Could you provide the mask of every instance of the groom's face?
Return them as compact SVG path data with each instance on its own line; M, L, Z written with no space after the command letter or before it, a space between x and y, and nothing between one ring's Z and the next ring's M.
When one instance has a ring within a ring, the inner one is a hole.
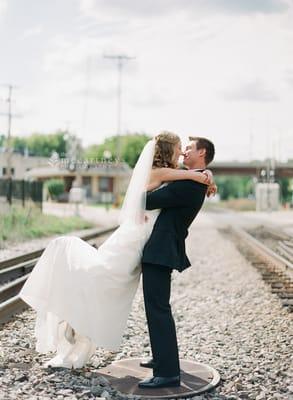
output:
M199 152L197 149L196 141L190 141L186 148L184 152L184 158L183 163L186 167L190 167L197 163L199 156Z

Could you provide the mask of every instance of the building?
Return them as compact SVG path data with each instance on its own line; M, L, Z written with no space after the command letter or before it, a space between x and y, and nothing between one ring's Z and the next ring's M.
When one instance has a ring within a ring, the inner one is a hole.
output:
M12 178L16 180L21 180L46 181L53 178L62 179L65 185L65 191L64 200L67 200L69 192L73 184L73 182L84 189L86 197L89 202L115 202L118 194L126 191L132 172L132 170L127 163L121 162L117 163L105 162L97 162L93 164L89 164L85 162L78 163L66 163L67 159L59 159L58 156L49 158L45 157L25 156L18 153L13 153L12 158ZM6 159L7 154L0 151L0 179L5 177L7 165Z
M13 152L11 160L12 168L12 178L16 180L20 180L24 179L26 172L34 168L48 165L48 157L31 156L27 156L16 152ZM6 176L7 170L7 153L0 147L0 179Z
M52 165L48 165L48 159L47 162L47 166L33 168L26 172L25 179L43 181L54 178L63 180L65 184L65 192L68 194L73 184L81 187L85 190L85 194L88 201L93 202L115 202L119 193L124 193L126 190L131 176L132 170L127 164L123 162L117 163L103 162L92 165L86 164L82 166L65 166L60 163L55 163Z

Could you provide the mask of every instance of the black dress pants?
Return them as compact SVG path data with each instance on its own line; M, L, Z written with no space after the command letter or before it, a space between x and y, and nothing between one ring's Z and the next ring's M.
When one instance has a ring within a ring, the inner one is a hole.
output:
M153 372L154 376L169 377L180 375L180 371L177 340L175 324L172 314L170 303L171 276L172 270L168 267L155 264L142 263L142 271L143 285L144 301L147 320L151 346L153 358L156 364Z

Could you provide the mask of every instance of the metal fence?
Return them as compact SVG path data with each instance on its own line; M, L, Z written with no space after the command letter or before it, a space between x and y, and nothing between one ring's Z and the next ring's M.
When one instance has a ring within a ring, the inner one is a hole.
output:
M10 204L15 203L21 202L22 206L25 207L27 203L33 203L42 210L42 200L43 186L43 182L35 181L16 180L10 179L0 179L0 198L2 202L6 202Z

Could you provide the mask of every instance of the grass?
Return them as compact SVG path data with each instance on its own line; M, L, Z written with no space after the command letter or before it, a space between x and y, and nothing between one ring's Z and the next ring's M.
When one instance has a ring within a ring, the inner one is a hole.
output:
M70 217L60 217L42 214L42 212L38 209L33 207L27 208L23 208L19 206L12 206L9 211L4 212L0 210L0 248L3 247L3 244L9 242L18 242L30 239L54 235L55 234L63 234L75 230L79 230L94 227L94 225L76 216Z

